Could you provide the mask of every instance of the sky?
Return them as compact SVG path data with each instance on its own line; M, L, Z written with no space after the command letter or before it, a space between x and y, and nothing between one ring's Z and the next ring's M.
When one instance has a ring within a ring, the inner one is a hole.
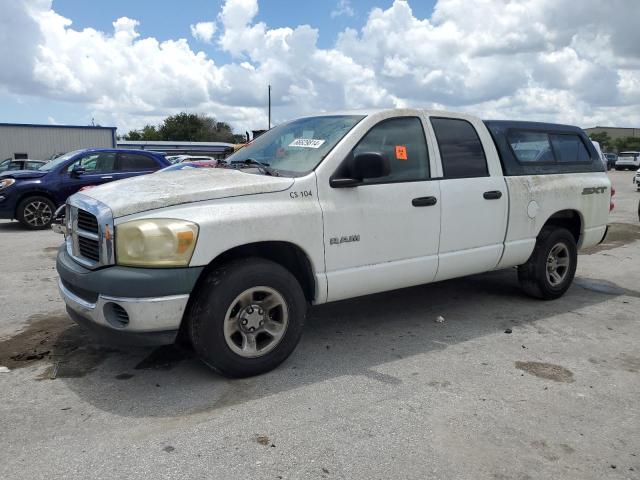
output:
M207 114L229 123L239 132L267 127L267 85L272 85L273 123L316 112L361 108L412 107L460 111L486 117L559 122L588 127L598 125L640 127L640 27L640 0L580 0L578 9L574 0L326 0L305 2L290 0L0 0L0 122L8 122L118 126L118 134L159 122L168 115L183 111Z

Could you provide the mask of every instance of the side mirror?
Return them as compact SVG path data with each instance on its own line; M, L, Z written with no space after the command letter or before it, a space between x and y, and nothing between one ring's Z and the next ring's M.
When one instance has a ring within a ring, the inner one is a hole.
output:
M74 176L78 177L85 173L86 172L86 168L80 165L75 165L71 171L71 175Z
M345 168L341 169L343 174L330 179L330 186L334 188L343 188L356 186L362 183L362 180L366 179L383 177L389 175L390 171L390 164L387 157L377 152L366 152L353 156L352 154L345 162Z

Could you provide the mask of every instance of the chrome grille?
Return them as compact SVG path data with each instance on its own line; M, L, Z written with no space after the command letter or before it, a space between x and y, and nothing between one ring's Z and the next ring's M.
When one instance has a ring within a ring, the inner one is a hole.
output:
M108 265L114 264L113 237L113 219L110 209L103 204L81 194L77 194L69 198L67 208L67 251L76 262L88 268L93 269Z
M96 240L80 236L78 238L78 243L80 255L91 260L95 262L100 262L99 246L99 242Z
M98 223L96 217L90 213L79 209L77 213L78 228L91 233L98 234Z

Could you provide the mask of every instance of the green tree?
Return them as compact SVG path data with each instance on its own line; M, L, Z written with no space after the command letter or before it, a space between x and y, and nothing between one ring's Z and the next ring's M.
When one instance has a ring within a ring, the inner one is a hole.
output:
M159 126L147 125L140 130L133 130L123 136L123 140L136 141L182 141L244 143L246 140L244 135L234 133L230 125L225 122L219 122L213 117L202 114L190 114L182 112L165 118Z
M599 143L603 150L606 148L610 148L613 144L613 142L611 138L607 132L602 132L598 133L594 133L590 135L590 139Z
M156 141L161 139L160 134L154 125L147 125L140 130L132 130L126 134L122 137L124 140L133 141Z
M614 141L615 148L618 152L627 151L640 151L640 137L635 137L629 136L627 137L619 138Z

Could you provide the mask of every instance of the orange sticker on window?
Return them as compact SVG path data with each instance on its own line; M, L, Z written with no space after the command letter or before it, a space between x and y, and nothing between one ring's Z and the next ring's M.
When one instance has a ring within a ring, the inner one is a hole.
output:
M401 160L406 160L408 159L407 155L407 151L405 146L396 146L396 159Z

